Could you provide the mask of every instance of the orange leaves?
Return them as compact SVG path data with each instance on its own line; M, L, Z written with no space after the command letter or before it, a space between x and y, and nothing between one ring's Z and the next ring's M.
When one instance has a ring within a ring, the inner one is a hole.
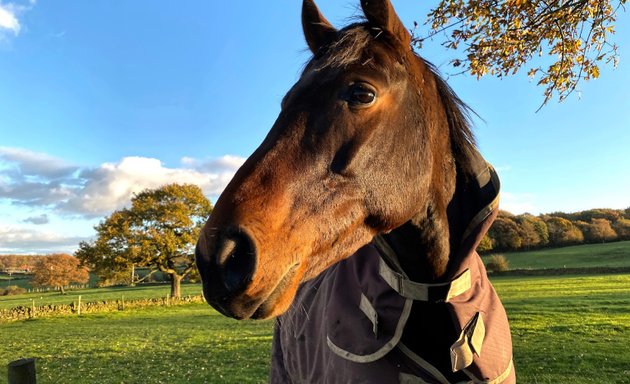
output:
M518 7L522 7L527 5L532 2L528 1L530 0L509 0L506 2L509 6Z
M607 40L613 33L617 7L606 0L442 0L429 14L427 24L431 26L429 37L444 31L446 38L442 45L464 56L455 58L451 62L454 67L458 67L477 77L492 75L500 77L516 73L523 65L530 64L527 75L538 79L537 83L545 87L543 105L556 94L561 101L576 89L580 81L597 78L600 74L597 62L618 62L617 47ZM542 65L534 65L536 60L543 62L548 67L544 71ZM423 38L415 38L416 43L422 42ZM626 1L618 0L621 6Z
M89 278L88 270L84 267L80 266L80 261L75 257L65 254L55 254L41 258L34 270L32 283L37 286L59 287L62 288L69 285L73 282L78 283L86 283Z
M533 78L534 78L540 69L536 68L531 68L528 72L528 77Z

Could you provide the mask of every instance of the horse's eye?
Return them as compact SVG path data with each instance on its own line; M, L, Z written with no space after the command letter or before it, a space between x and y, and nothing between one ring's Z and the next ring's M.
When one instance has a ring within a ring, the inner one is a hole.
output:
M348 90L345 98L347 102L354 106L358 107L371 105L376 99L376 91L370 86L364 83L355 83L350 86Z

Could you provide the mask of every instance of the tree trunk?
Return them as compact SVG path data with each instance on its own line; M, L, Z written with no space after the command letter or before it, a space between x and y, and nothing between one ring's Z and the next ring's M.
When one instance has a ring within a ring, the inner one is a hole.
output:
M65 295L65 292L64 287L62 284L60 287L59 285L61 295Z
M181 296L181 281L183 278L183 276L178 274L170 274L171 280L171 297L176 298L180 298Z

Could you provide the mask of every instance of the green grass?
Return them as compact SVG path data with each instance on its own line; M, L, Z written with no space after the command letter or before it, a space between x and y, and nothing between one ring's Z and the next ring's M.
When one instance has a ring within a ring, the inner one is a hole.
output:
M510 269L536 269L559 268L585 268L608 267L630 267L630 241L608 243L582 245L557 248L551 248L532 251L510 252L502 253L508 260ZM493 255L491 254L482 257L485 263Z
M630 283L630 275L606 275L602 276L506 277L496 278L492 280L506 308L511 324L514 348L514 357L519 383L585 383L630 383Z
M34 288L31 284L32 274L14 274L11 276L3 272L0 272L0 288L3 288L9 285L16 285L26 289L30 289ZM98 276L92 273L91 273L87 284L90 286L95 286L98 284L99 280ZM136 269L140 271L140 268Z
M156 285L132 287L115 287L105 288L72 290L63 295L55 291L39 293L29 293L20 295L8 296L0 296L0 309L5 309L20 306L31 306L34 299L36 306L52 304L67 304L78 301L78 296L81 295L82 302L109 300L119 300L124 296L125 300L156 298L163 297L170 293L170 285ZM182 295L197 295L201 294L201 284L182 284Z
M0 288L4 288L10 285L15 285L27 289L31 289L30 280L30 276L24 275L14 275L10 276L5 274L0 274Z
M0 383L5 383L7 377L6 366L8 362L24 357L35 357L38 374L38 383L118 383L218 383L222 382L245 383L264 383L268 375L272 322L239 322L223 317L203 304L170 307L166 310L161 307L94 315L39 319L0 325Z
M220 316L204 303L171 307L158 307L132 311L31 320L0 325L0 384L6 380L6 363L23 357L37 357L38 383L254 383L266 381L269 369L272 322L238 322ZM519 383L564 383L591 384L630 383L630 343L630 274L599 276L500 277L492 279L507 309L513 333L514 357Z

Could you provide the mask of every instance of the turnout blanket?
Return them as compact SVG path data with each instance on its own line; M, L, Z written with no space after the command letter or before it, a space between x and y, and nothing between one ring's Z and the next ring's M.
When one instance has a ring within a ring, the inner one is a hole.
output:
M466 193L456 194L466 226L458 249L452 250L451 259L457 261L457 265L450 269L444 284L426 284L410 280L400 266L394 252L385 239L379 236L350 257L334 265L314 279L302 284L291 308L276 320L273 341L271 383L449 383L444 374L402 341L405 327L409 319L414 302L430 302L445 306L449 313L456 338L448 341L451 366L452 372L459 372L465 383L515 383L515 374L512 361L511 335L506 313L487 276L485 268L475 249L490 226L498 211L499 181L494 169L478 153L473 175L458 183L458 188ZM433 329L419 329L413 333L430 335Z

